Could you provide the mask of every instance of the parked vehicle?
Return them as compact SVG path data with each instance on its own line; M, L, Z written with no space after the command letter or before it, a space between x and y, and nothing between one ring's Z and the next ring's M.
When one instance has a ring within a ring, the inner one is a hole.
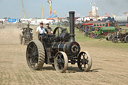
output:
M29 23L27 28L22 28L22 33L20 35L20 44L24 44L24 45L28 44L32 39L33 41L33 35L32 30L34 29L30 28L29 27Z

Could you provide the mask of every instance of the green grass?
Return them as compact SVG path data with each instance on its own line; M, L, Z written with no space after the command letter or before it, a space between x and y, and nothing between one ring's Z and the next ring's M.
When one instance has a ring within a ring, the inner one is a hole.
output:
M128 27L124 26L120 26L120 28L128 28Z
M85 37L83 32L80 32L77 28L75 31L75 37L76 41L81 42L93 41L95 39L88 38L90 37Z
M108 48L106 47L111 48L123 49L127 49L128 51L128 43L120 43L122 42L116 43L111 42L113 41L108 41L104 38L100 39L94 39L87 37L84 36L84 33L80 32L77 28L75 31L75 35L77 35L75 37L77 42L79 42L87 44L90 46L97 47L101 47Z

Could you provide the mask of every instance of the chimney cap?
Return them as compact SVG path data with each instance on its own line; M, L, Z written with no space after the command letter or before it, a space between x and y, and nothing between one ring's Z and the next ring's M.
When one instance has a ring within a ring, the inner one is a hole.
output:
M75 11L69 11L70 15L72 13L75 13Z

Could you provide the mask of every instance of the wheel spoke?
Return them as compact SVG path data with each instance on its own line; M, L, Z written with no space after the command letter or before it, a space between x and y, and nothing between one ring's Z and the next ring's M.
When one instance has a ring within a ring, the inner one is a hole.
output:
M37 54L37 48L34 44L34 50Z
M81 62L80 64L81 68L83 64Z
M60 64L58 66L60 70L63 70L64 66L62 63L58 63Z
M84 68L86 68L86 64L84 62Z
M59 65L61 66L61 70L63 70L64 66L64 64L62 63Z
M88 60L88 56L86 55L85 54L85 59Z
M65 62L62 58L61 62L62 60L62 63L66 63Z
M83 64L85 64L86 58L85 60L85 55L83 55Z
M33 45L33 50L32 48L33 52L35 52L35 48L36 50L35 45Z
M88 64L86 64L86 68L88 68Z

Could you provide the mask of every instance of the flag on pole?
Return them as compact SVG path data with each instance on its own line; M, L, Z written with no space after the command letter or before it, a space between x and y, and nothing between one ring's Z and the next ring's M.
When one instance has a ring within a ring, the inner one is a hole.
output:
M90 5L93 5L92 1L91 3L90 1Z
M79 12L77 15L78 16L80 16Z
M112 14L111 12L112 16L113 18L114 16L113 12Z
M95 3L91 2L90 1L90 5L95 5Z
M109 14L107 13L105 13L106 17L109 17Z
M67 14L64 15L67 17Z

